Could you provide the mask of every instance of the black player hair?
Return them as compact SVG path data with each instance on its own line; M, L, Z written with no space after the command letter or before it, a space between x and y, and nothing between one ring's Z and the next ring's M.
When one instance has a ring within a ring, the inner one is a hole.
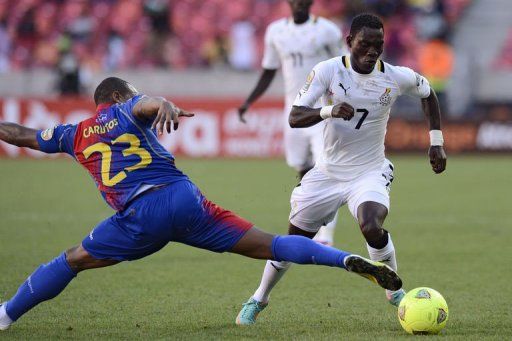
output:
M351 24L350 31L350 36L355 36L362 28L366 27L374 29L383 29L383 23L381 19L377 16L369 13L363 13L354 17Z
M96 88L94 94L94 100L97 105L103 103L108 103L112 102L112 92L117 91L123 95L127 95L132 93L133 89L130 87L128 82L122 79L115 77L108 77L101 82Z

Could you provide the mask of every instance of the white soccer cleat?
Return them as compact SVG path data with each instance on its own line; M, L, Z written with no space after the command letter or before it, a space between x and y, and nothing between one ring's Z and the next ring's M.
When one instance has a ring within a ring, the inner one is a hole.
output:
M1 304L0 305L0 330L7 330L13 322L9 317L6 312L5 305L6 302L5 302Z

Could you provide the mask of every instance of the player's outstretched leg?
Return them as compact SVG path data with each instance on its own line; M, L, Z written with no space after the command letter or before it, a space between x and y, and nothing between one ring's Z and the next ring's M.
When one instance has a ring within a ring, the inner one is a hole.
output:
M82 270L108 266L118 263L118 261L110 260L99 260L93 258L80 246L66 251L48 263L40 266L35 270L19 288L16 294L8 301L3 303L0 307L0 330L6 329L28 311L41 302L52 299L62 292L71 281Z
M395 250L390 234L386 230L382 228L383 223L387 215L388 209L383 205L376 202L369 201L361 203L357 210L357 215L361 230L367 242L367 247L370 259L386 264L396 272L397 270L397 264ZM391 305L398 306L406 292L401 288L397 290L386 290L386 297Z
M252 298L261 305L268 303L270 293L274 287L280 280L291 266L290 262L281 261L281 262L273 260L268 260L265 266L259 286L253 295ZM290 235L300 235L305 237L312 238L315 236L315 233L303 230L297 227L290 223L288 233Z
M392 269L381 263L371 261L359 256L340 250L317 243L306 237L294 235L284 236L275 236L261 231L253 227L235 246L230 252L241 254L252 258L263 259L272 259L278 261L285 261L300 264L309 264L322 265L342 268L360 275L387 289L394 290L400 288L402 284L400 279ZM249 300L237 317L237 324L254 324L259 312L265 308L265 304L260 304Z

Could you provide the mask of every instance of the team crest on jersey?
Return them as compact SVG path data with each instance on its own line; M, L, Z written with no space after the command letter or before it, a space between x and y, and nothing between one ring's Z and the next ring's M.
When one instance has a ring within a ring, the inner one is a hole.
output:
M41 138L45 141L50 141L53 136L54 132L54 128L50 128L41 132Z
M391 101L391 95L390 97L391 88L386 88L386 89L383 94L379 97L380 104L383 106L386 106L390 105Z
M306 82L303 87L302 90L303 92L307 92L315 76L315 72L313 69L309 74L307 78Z
M102 123L108 119L108 115L107 112L102 112L97 116L96 121L96 122L101 124Z
M333 105L334 103L333 96L334 98L334 92L330 89L326 92L327 100L327 104L329 105Z

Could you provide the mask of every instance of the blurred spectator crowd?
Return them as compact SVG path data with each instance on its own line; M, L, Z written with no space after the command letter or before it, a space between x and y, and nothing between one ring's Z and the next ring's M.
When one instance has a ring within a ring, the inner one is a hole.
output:
M167 67L176 69L194 67L230 67L240 70L257 69L261 57L263 37L266 26L274 20L290 15L289 6L285 0L80 0L0 0L0 72L33 68L56 68L73 82L74 73L79 67L90 72L143 68ZM418 54L426 44L434 38L444 41L469 0L315 0L313 13L334 20L346 34L351 19L355 14L365 11L377 13L386 21L386 58L389 62L418 67Z

